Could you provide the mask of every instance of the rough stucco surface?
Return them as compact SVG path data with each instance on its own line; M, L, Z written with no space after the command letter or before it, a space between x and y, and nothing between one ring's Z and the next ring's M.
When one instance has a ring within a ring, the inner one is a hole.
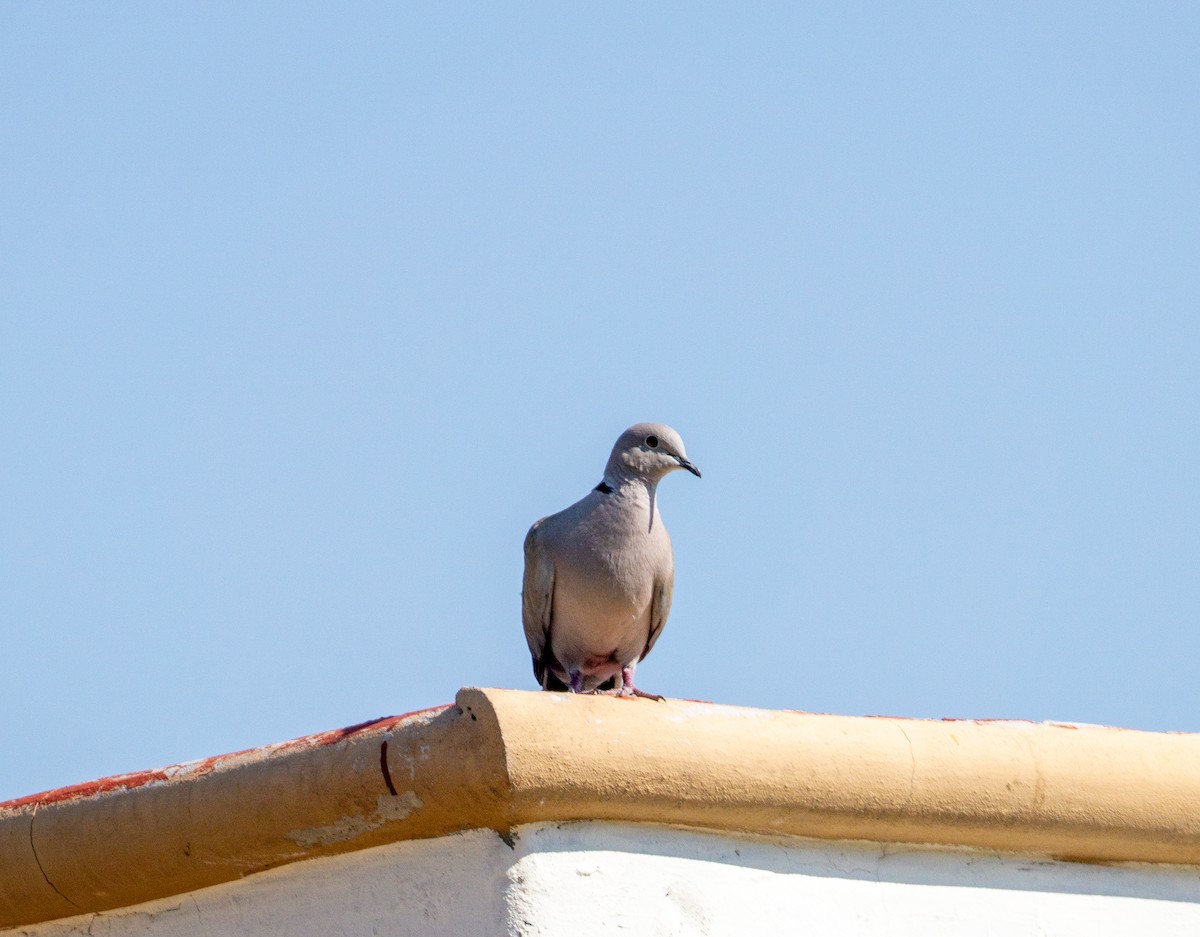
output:
M751 840L690 831L618 824L573 824L560 827L537 825L521 830L520 856L509 874L516 885L507 893L511 918L524 924L511 932L534 937L573 933L742 937L753 933L946 937L979 934L1031 937L1094 937L1106 934L1200 935L1200 869L1175 866L1107 867L998 856L975 851L792 840Z
M331 934L408 935L582 935L631 934L721 937L761 932L944 937L978 934L1032 937L1144 933L1193 937L1200 932L1200 868L1176 865L1098 866L999 856L975 850L743 837L641 824L581 822L528 824L513 831L511 848L492 831L478 831L416 842L403 842L289 865L242 880L127 909L83 916L6 932L31 937L189 937L242 934L314 937Z
M245 879L123 909L80 916L0 933L36 937L225 937L229 935L275 935L291 937L327 937L331 935L390 935L394 937L470 937L503 933L496 928L505 916L504 894L512 851L492 831L476 831L434 839L399 843L331 857L300 862L254 875Z

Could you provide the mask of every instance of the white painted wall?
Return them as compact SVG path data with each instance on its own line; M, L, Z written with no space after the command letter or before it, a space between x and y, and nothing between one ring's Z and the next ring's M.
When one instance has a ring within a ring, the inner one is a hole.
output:
M975 851L740 838L661 827L597 822L520 827L512 849L492 832L475 832L433 840L396 844L337 857L294 864L232 883L116 912L86 916L9 932L34 937L189 937L237 934L324 937L331 934L442 937L640 934L661 937L773 935L877 935L1054 937L1143 934L1200 935L1200 868L1163 866L1107 867L995 856Z

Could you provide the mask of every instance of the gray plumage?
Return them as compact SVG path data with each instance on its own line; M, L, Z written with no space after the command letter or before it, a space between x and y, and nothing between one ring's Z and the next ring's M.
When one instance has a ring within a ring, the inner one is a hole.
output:
M613 447L600 484L581 500L562 511L537 521L526 536L522 610L525 634L533 660L534 674L543 688L583 692L609 689L620 695L647 695L633 687L636 667L658 640L670 610L674 573L672 544L657 508L657 484L666 474L681 467L700 477L700 472L688 459L679 433L664 424L641 423L627 429Z

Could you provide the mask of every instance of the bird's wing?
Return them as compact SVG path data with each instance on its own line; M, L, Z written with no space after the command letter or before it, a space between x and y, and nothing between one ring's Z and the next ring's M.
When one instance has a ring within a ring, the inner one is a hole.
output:
M525 636L534 661L535 673L540 670L544 656L550 628L555 574L554 565L544 542L544 531L539 530L546 519L542 518L531 527L524 541L524 572L522 596L522 614Z
M673 572L669 572L665 575L659 575L655 577L650 616L650 627L647 642L639 660L643 659L650 651L661 634L670 611L673 591Z

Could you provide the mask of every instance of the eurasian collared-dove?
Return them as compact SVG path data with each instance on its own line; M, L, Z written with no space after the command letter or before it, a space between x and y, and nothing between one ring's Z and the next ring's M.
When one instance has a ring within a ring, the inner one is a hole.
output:
M700 477L700 471L687 459L683 441L675 430L663 424L641 423L628 428L615 443L601 482L586 497L560 512L535 522L524 541L523 622L537 680L544 689L577 692L607 690L622 696L652 696L634 688L635 669L659 637L670 611L673 585L672 543L657 509L656 490L661 478L680 467Z

